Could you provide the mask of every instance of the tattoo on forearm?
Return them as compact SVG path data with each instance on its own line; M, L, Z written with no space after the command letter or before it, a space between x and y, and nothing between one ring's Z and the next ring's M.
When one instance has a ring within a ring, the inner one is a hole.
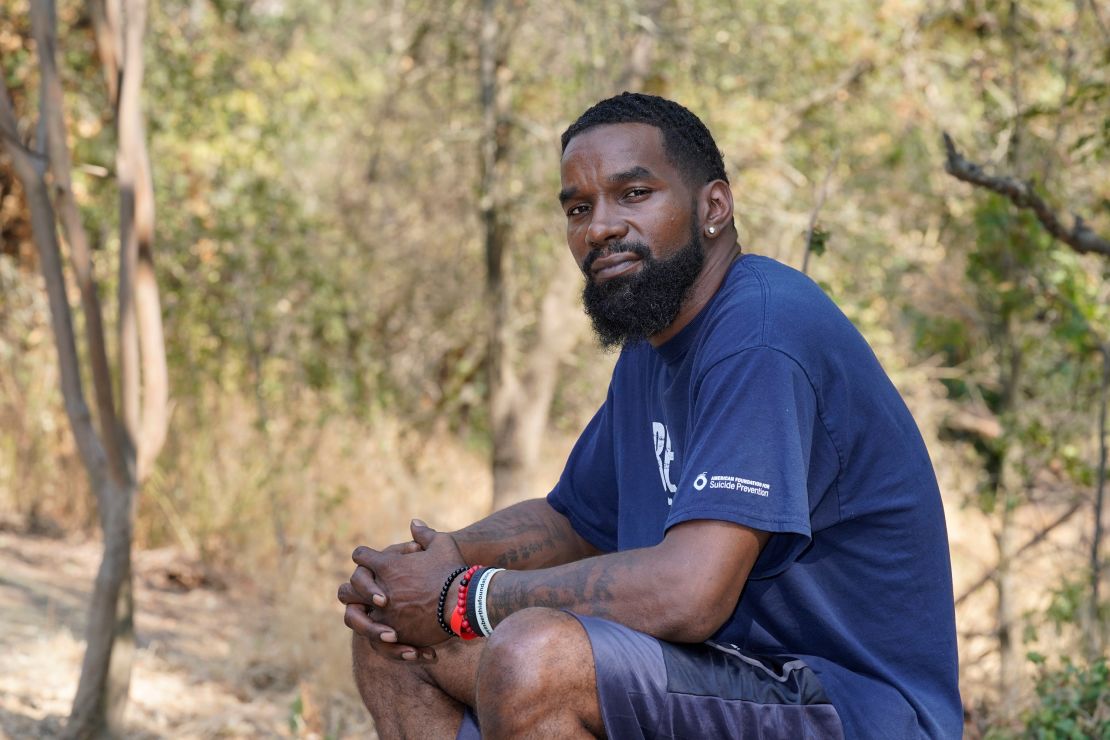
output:
M495 625L510 614L521 609L532 607L568 608L580 613L607 618L613 617L613 606L618 601L612 585L620 579L617 572L622 566L605 561L610 559L592 558L554 570L531 573L519 572L497 576L491 586L491 594L488 603L489 615Z
M471 548L490 553L486 564L517 569L527 569L556 564L563 559L556 557L575 545L574 535L566 524L531 511L528 506L517 506L498 513L453 534L454 539L464 553Z

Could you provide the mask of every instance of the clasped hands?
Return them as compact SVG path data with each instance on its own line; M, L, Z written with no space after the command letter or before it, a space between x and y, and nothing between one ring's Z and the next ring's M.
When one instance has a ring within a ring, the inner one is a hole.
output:
M434 646L448 639L437 621L438 598L445 578L457 567L466 563L451 535L437 532L418 520L413 520L410 526L412 541L393 545L380 551L366 546L358 546L351 555L357 566L349 581L339 587L338 600L345 605L344 623L354 632L367 638L378 653L394 659L429 661L435 660ZM454 593L448 593L448 604L453 605Z

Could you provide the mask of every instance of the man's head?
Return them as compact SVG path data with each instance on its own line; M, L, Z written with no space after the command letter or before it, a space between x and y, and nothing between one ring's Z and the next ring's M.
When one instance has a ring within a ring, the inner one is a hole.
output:
M722 155L708 129L698 117L682 105L661 97L637 93L625 92L600 102L588 109L562 134L561 143L563 153L574 137L596 126L626 123L638 123L650 125L660 130L668 158L691 185L698 186L717 180L728 182Z
M692 113L678 104L653 96L625 93L592 106L563 134L562 185L560 199L567 217L567 243L586 276L584 302L601 342L611 347L659 335L674 324L704 268L707 248L728 232L734 242L731 197L721 155L707 129Z

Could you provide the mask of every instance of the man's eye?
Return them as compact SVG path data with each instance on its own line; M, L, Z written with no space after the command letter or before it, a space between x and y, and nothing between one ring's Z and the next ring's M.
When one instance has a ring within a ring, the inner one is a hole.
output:
M632 188L626 193L626 197L630 198L634 198L641 197L650 193L650 190L646 188Z
M581 204L570 208L567 212L567 217L580 215L586 212L588 206Z

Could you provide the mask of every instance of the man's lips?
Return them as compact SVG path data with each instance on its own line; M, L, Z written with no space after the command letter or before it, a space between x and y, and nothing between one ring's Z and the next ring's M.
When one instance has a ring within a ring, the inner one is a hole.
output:
M639 268L642 258L635 253L625 251L605 256L594 260L590 267L591 272L595 281L600 282L629 273Z

